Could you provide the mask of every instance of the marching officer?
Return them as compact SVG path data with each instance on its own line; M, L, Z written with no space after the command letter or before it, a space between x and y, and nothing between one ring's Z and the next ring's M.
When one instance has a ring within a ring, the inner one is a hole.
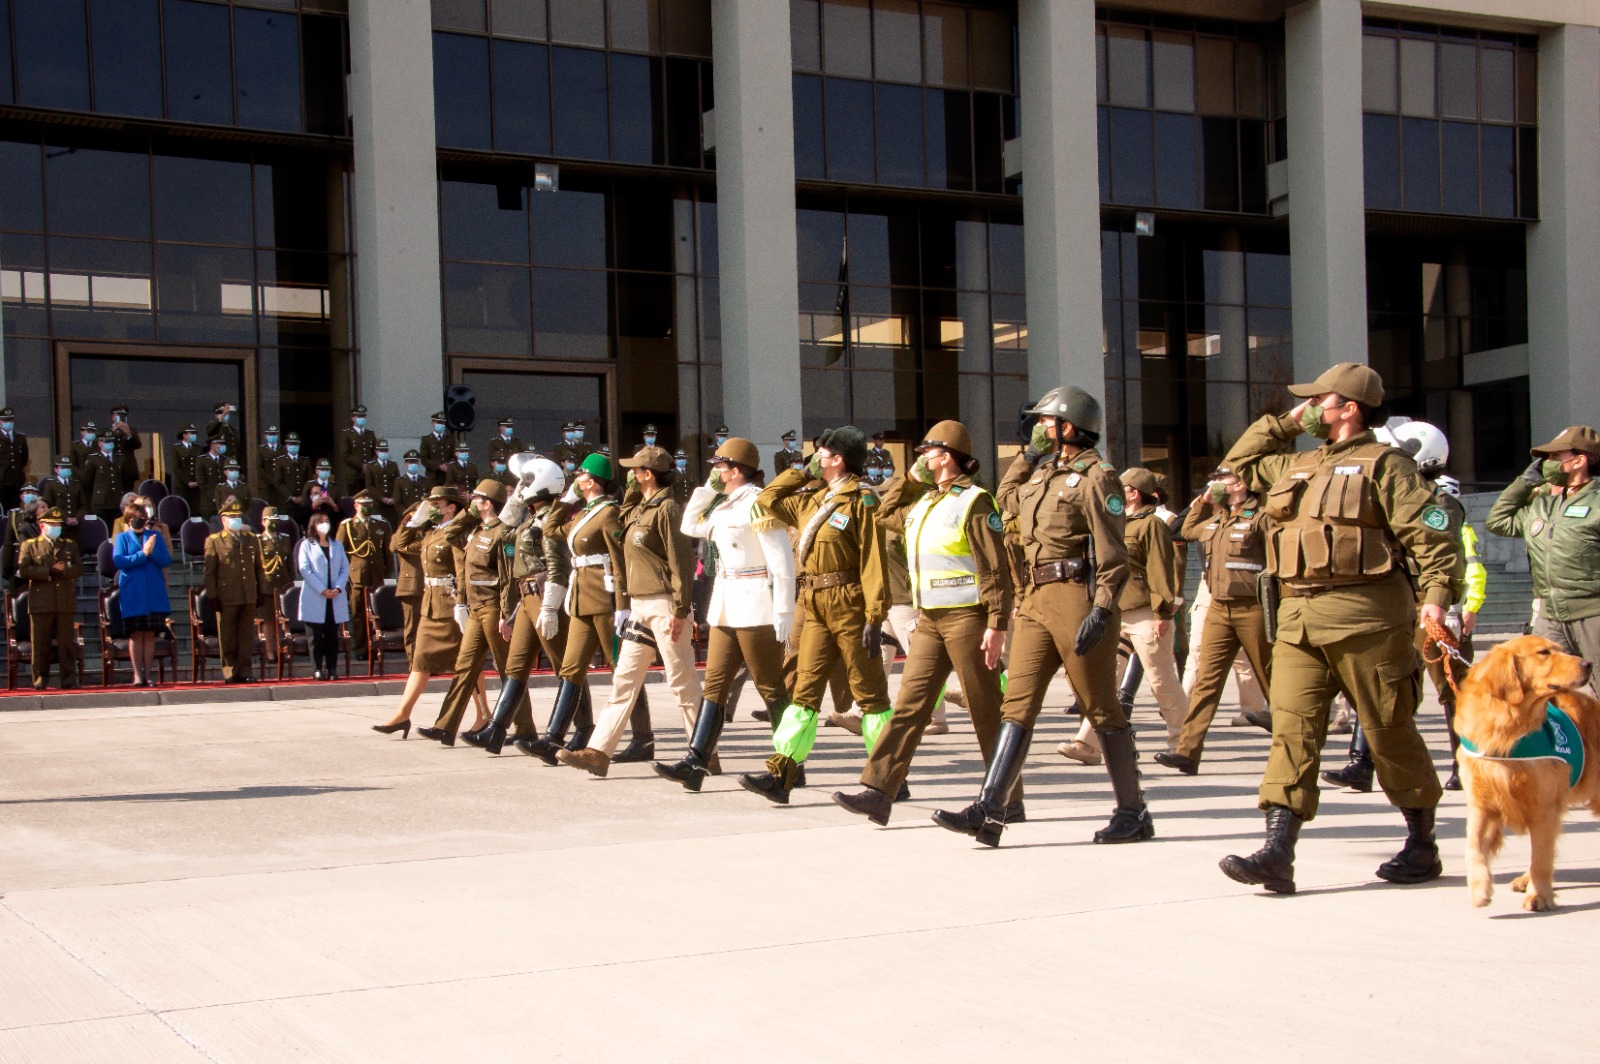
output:
M527 678L540 651L554 667L563 661L568 621L562 608L571 571L571 556L565 540L557 536L544 536L542 526L547 510L562 491L565 479L559 467L551 460L541 457L533 459L501 512L500 519L509 529L512 548L511 577L502 592L502 615L514 614L501 689L489 727L468 740L497 755L507 741L507 730L521 706L527 704ZM534 754L538 733L530 715L512 739L518 748ZM577 732L586 735L593 726L586 685L577 709Z
M21 544L17 567L18 580L27 582L33 686L35 690L45 690L47 684L53 646L61 675L60 686L64 691L78 686L76 668L80 656L73 621L76 609L75 581L84 571L77 543L63 534L64 514L53 507L44 511L38 518L40 535Z
M1211 603L1206 612L1194 672L1190 677L1189 706L1174 750L1158 752L1153 760L1187 775L1197 774L1207 731L1221 700L1228 673L1241 649L1263 684L1270 684L1271 653L1259 591L1259 578L1266 568L1268 527L1260 498L1225 464L1215 470L1206 491L1192 503L1180 532L1184 540L1201 544L1204 560L1203 578Z
M208 439L208 449L195 459L195 475L199 500L199 510L193 515L208 518L218 513L215 497L216 488L225 481L225 470L229 448L224 436L215 436Z
M197 461L203 452L198 443L198 429L190 422L179 431L178 440L171 448L171 475L175 492L188 504L191 514L198 516L200 497L197 466Z
M251 498L248 487L243 479L240 464L236 458L230 458L224 463L223 480L214 486L212 494L213 512L220 515L230 502L237 503L242 510L248 508Z
M217 404L214 409L214 420L206 425L206 437L208 441L221 438L225 445L225 454L237 456L240 452L241 442L236 429L232 424L232 418L237 408L230 402L225 401Z
M224 682L231 684L253 683L251 664L256 642L255 616L259 600L273 592L262 563L259 539L244 529L243 508L234 500L221 509L222 530L207 537L204 555L204 585L207 598L218 606L219 647Z
M1333 695L1341 690L1350 696L1374 750L1379 783L1404 816L1409 832L1402 851L1376 871L1380 879L1411 884L1438 877L1442 871L1433 829L1441 788L1429 751L1414 722L1422 687L1413 631L1418 621L1443 625L1447 609L1458 595L1463 564L1460 543L1450 534L1448 518L1407 453L1379 442L1370 428L1386 419L1383 380L1368 366L1341 362L1310 383L1291 385L1290 393L1303 400L1285 415L1265 415L1247 430L1224 460L1252 490L1266 493L1265 516L1275 524L1268 541L1268 569L1280 587L1271 677L1272 750L1259 791L1259 806L1266 815L1267 842L1252 856L1226 856L1219 865L1230 878L1278 893L1294 893L1293 858L1300 825L1317 814L1319 758ZM1326 442L1313 450L1293 454L1294 442L1304 432ZM1420 609L1407 572L1407 555L1415 563Z
M379 438L373 460L363 468L363 478L372 498L375 514L392 528L398 513L397 485L401 478L400 467L391 460L388 440Z
M1063 666L1080 706L1099 734L1117 806L1109 823L1093 836L1100 843L1136 842L1153 837L1153 825L1139 785L1133 733L1118 699L1116 665L1119 619L1117 602L1129 572L1124 537L1125 492L1115 469L1096 452L1103 419L1098 401L1077 387L1063 386L1048 392L1028 413L1038 417L1027 448L1015 459L1000 484L997 500L1005 513L1015 515L1027 582L1013 630L1000 732L979 800L959 813L935 812L934 820L947 829L973 836L983 845L996 846L1004 829L1006 801L1019 779L1034 724L1051 678Z
M132 428L128 420L129 410L127 406L115 406L110 412L110 421L108 438L112 441L114 454L118 464L120 477L130 490L139 482L140 472L136 452L142 449L142 440L138 432Z
M290 537L279 529L279 510L274 506L268 505L263 509L260 530L257 535L264 576L269 592L258 607L257 616L261 623L269 662L276 662L280 646L281 634L278 629L275 602L282 590L295 582Z
M341 523L336 533L337 540L344 546L350 569L350 623L353 647L358 657L365 661L369 654L367 593L385 582L389 567L388 543L393 532L389 523L376 513L376 500L371 487L360 490L354 498L356 512L354 517Z
M513 418L504 418L499 421L497 435L489 441L486 451L492 466L495 462L508 463L511 456L526 449L522 441L515 435Z
M781 437L784 447L772 454L772 466L774 476L780 475L792 468L803 467L806 459L797 445L797 434L794 429L789 429Z
M278 427L274 425L266 427L262 445L258 447L257 474L260 480L258 495L268 504L276 507L283 504L285 498L282 485L277 472L277 463L286 453L281 443L281 437Z
M471 460L470 448L467 443L461 442L455 447L454 460L444 469L445 483L456 488L463 493L470 493L480 481L478 467Z
M0 506L8 509L17 506L21 488L28 478L29 453L27 437L16 431L14 411L9 405L0 410Z
M397 513L403 515L410 511L414 505L426 497L433 485L417 449L411 449L404 454L404 469L393 485L393 505Z
M895 797L902 794L910 764L952 669L959 676L986 764L991 761L1001 724L1001 692L998 669L1013 598L1002 520L993 496L972 480L979 467L968 428L957 421L936 423L916 448L919 457L908 476L895 481L885 494L874 520L883 528L900 533L906 549L912 605L918 610L894 711L873 741L861 779L864 790L856 794L834 793L835 803L880 825L887 824ZM1007 795L1006 820L1021 819L1021 785L1014 796Z
M40 535L39 517L45 510L38 487L32 484L24 484L20 490L20 504L8 510L3 548L3 559L0 563L0 573L8 590L17 590L16 570L21 544Z
M437 412L432 416L430 433L420 438L417 450L426 476L433 486L443 485L446 481L446 472L451 459L454 443L447 433L447 420L443 412Z
M499 511L505 500L505 486L487 478L478 484L468 500L468 507L477 514L479 524L466 539L462 571L465 584L454 613L463 635L451 686L445 697L435 724L418 732L423 737L453 745L464 712L480 681L485 657L492 656L496 669L505 676L509 646L506 636L511 631L507 615L502 611L503 593L511 578L511 559L507 554L511 530L499 520ZM529 701L524 697L516 705L514 722L519 733L531 732L534 728ZM484 732L471 731L464 737L476 746L487 741L487 720Z
M852 695L864 714L863 734L869 747L890 711L886 678L879 653L890 602L882 533L873 520L879 497L859 479L868 455L863 434L852 425L822 433L806 470L788 470L759 494L757 502L780 523L801 530L796 562L800 573L800 609L805 613L796 678L789 703L773 735L774 753L767 761L768 772L741 774L740 785L778 804L786 804L815 739L821 698L835 664L843 658ZM800 491L810 479L823 480L826 490L805 494Z
M83 460L78 472L87 496L88 511L100 518L108 532L120 516L122 508L121 499L133 486L124 477L124 467L117 457L113 439L105 438L96 442L97 449Z
M80 479L74 476L74 470L69 456L63 455L57 457L54 476L45 478L40 482L41 498L45 508L60 511L64 526L63 536L75 543L79 540L81 533L81 518L88 510L88 498L86 490Z
M284 453L277 458L271 468L271 474L277 485L278 493L289 507L296 522L303 525L310 512L306 494L306 484L315 477L313 462L302 454L302 444L298 433L290 432L284 440Z
M348 491L356 492L366 485L363 478L365 466L374 461L379 439L372 430L367 428L367 409L364 404L357 404L350 412L351 425L341 431L339 441L339 456L342 475Z

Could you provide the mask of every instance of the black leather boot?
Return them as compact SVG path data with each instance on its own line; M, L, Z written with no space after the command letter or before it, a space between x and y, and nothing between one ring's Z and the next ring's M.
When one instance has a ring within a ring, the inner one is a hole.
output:
M850 812L865 816L873 823L883 827L889 822L893 801L887 793L871 787L864 787L860 792L854 793L836 792L831 796L834 802Z
M1092 837L1095 843L1122 843L1148 840L1154 836L1153 824L1139 784L1139 773L1133 729L1128 726L1118 729L1097 729L1108 774L1111 780L1117 805L1109 823Z
M776 804L785 805L789 803L789 795L800 773L801 765L788 756L776 753L767 759L767 772L742 774L739 778L740 785L748 790L761 795Z
M525 679L508 678L503 681L495 711L490 723L480 734L482 742L473 742L492 754L499 754L504 746L510 721L526 691L527 684ZM531 742L537 739L537 731L529 735L519 737Z
M1131 723L1131 718L1138 691L1142 683L1144 672L1141 659L1136 655L1130 655L1119 688L1119 700L1126 720Z
M567 750L575 752L586 748L594 729L591 693L586 678L579 696L578 707L572 722L573 733L571 737L564 745Z
M1333 786L1346 787L1365 794L1373 789L1374 767L1369 746L1363 729L1358 722L1353 728L1348 763L1341 770L1321 772L1321 780Z
M651 761L654 757L654 736L650 721L650 711L646 691L641 687L630 715L630 728L632 733L628 743L611 758L611 763L623 763Z
M544 739L518 740L516 744L519 749L553 767L559 764L556 754L576 714L583 689L563 679L559 684Z
M996 742L995 749L978 801L958 812L936 811L933 815L934 822L951 831L971 836L983 846L997 847L1007 819L1008 798L1013 792L1022 769L1031 736L1029 730L1010 722L1003 722Z
M1269 893L1294 894L1293 865L1294 852L1302 821L1287 807L1273 806L1266 811L1266 842L1257 852L1247 857L1227 856L1219 864L1221 870L1232 879L1243 884L1262 885Z
M708 771L707 766L715 752L721 732L726 720L721 706L707 700L702 700L691 737L688 755L674 764L656 762L653 767L656 773L663 778L679 782L686 790L698 792Z
M1425 882L1442 876L1442 865L1434 835L1435 809L1401 809L1408 829L1408 835L1404 845L1397 855L1381 865L1375 873L1378 877L1392 883L1411 884Z

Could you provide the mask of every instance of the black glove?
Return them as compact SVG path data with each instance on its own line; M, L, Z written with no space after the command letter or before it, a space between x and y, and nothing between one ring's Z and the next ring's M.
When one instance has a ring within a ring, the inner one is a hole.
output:
M1096 605L1091 610L1080 626L1075 638L1074 651L1080 657L1090 652L1106 634L1111 613L1109 609Z
M882 643L882 626L878 624L868 624L863 628L862 645L869 654L879 654Z
M1542 468L1542 459L1535 458L1519 476L1533 487L1537 487L1544 483Z

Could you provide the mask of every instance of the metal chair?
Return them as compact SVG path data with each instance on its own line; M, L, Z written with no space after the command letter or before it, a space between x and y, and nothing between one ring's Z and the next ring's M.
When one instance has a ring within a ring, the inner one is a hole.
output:
M391 652L396 653L405 661L405 625L403 608L394 585L386 582L367 591L368 601L369 643L369 676L384 674L387 657Z
M99 595L99 627L103 685L111 687L118 662L131 662L131 638L124 628L120 605L120 589ZM159 683L166 683L167 662L171 663L174 681L178 670L177 637L170 618L166 620L165 631L157 634L154 659L158 669Z
M150 499L153 504L159 507L160 503L170 494L167 487L162 481L154 479L146 479L139 484L136 490L138 494Z
M6 605L7 675L7 688L15 688L18 670L25 665L31 670L32 645L31 640L31 618L28 612L28 591L23 591L9 597ZM74 622L73 631L77 649L77 683L82 687L84 672L84 646L81 623ZM60 657L58 648L55 658L59 666Z

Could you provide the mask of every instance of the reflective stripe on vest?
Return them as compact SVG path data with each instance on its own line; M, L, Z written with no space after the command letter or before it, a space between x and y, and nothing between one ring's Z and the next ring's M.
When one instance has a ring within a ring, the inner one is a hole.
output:
M987 490L973 486L959 494L927 495L913 507L905 521L905 539L913 605L919 609L936 609L972 606L980 603L976 563L966 532L970 511L977 498L989 496Z

